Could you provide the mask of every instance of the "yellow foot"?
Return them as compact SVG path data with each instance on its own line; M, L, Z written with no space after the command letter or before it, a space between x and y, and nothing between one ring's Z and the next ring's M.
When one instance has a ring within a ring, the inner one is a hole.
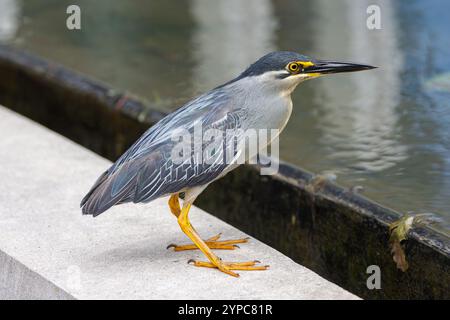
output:
M233 276L239 277L238 274L231 271L232 270L255 271L259 271L266 270L270 267L267 265L255 265L261 262L254 260L256 261L240 262L225 262L219 261L217 266L211 262L197 261L192 259L187 262L189 263L193 263L194 266L200 267L213 268L217 268L222 271Z
M219 237L220 239L221 234L219 232L219 234L208 239L204 241L207 246L211 249L232 250L233 250L240 247L236 245L240 243L244 243L248 242L249 238L245 238L233 240L226 240L218 241ZM175 251L194 250L199 249L195 244L186 245L182 245L170 244L167 248L167 249L172 248L174 248L174 252Z

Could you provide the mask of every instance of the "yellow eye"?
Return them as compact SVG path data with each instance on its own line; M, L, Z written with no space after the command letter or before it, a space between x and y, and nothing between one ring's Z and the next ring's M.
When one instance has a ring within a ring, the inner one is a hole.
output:
M298 65L300 64L296 62L292 62L287 65L287 67L288 71L295 74L301 71L301 65Z

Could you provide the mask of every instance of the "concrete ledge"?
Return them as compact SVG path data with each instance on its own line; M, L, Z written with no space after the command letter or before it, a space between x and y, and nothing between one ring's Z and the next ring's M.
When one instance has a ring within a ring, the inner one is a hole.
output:
M257 259L271 265L271 269L264 272L241 272L241 277L236 279L211 269L198 269L186 263L189 258L203 258L199 252L174 252L165 248L168 243L184 243L188 240L180 231L175 220L168 210L165 198L146 205L123 205L115 208L97 218L82 216L78 205L81 198L96 177L109 165L108 161L43 127L0 106L0 176L2 180L0 188L0 299L34 298L61 299L79 298L84 299L236 299L353 299L358 298L326 280L273 249L254 239L248 244L242 245L240 250L219 253L224 260L244 261L250 259ZM222 231L225 238L247 236L238 230L220 220L197 208L192 208L192 221L201 234L206 237Z

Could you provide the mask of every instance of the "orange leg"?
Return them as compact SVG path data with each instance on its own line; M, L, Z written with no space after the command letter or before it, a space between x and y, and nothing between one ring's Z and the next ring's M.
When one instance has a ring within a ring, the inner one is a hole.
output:
M238 248L237 244L244 243L248 242L249 238L245 238L233 240L229 240L217 241L221 236L220 232L219 234L208 239L204 240L207 246L212 249L231 250ZM181 212L181 209L179 203L179 198L178 194L172 194L168 202L171 212L178 218ZM194 250L199 249L195 244L183 245L170 244L166 249L172 248L176 251Z
M178 218L181 212L181 210L179 202L179 196L178 194L174 194L170 196L168 203L170 209L173 215Z
M242 263L224 262L212 252L210 247L199 236L189 221L188 214L192 203L185 203L177 217L181 230L189 237L196 247L202 251L210 262L206 262L190 260L189 262L193 262L195 266L203 267L216 268L223 272L233 276L238 277L239 275L231 270L266 270L269 266L255 266L257 261L246 262ZM169 205L175 203L174 199L178 200L177 196L170 196ZM218 235L209 239L210 242L218 239ZM171 213L178 212L171 207ZM228 240L232 242L237 240Z

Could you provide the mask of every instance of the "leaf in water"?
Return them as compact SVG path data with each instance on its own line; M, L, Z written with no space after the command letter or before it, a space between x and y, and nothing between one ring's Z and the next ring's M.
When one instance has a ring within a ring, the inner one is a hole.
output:
M404 273L408 268L408 264L401 242L407 239L408 233L413 225L417 225L428 226L443 221L433 213L420 213L413 216L406 214L398 220L393 222L389 226L390 235L389 242L393 259L396 264L398 269L402 270Z
M406 272L409 266L407 260L406 262L406 257L403 249L400 242L392 242L391 245L391 253L393 257L393 259L396 264L397 268L404 272Z
M389 225L390 235L389 242L393 259L396 264L398 269L403 270L401 271L406 272L409 266L402 246L401 242L407 239L407 234L411 227L413 223L414 217L407 215L405 215L398 220Z

